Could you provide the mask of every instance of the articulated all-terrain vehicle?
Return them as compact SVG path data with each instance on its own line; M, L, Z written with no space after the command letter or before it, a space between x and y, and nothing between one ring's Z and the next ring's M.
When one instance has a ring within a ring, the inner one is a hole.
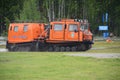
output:
M69 19L63 19L59 21L55 21L48 23L50 24L40 23L11 23L9 27L8 34L8 38L6 48L10 51L57 51L55 52L62 51L84 51L90 49L92 44L93 44L93 35L90 30L89 24L87 20Z

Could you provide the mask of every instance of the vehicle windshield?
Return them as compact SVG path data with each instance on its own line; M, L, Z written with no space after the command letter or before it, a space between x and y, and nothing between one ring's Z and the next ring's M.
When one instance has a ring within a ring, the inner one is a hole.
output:
M81 24L80 30L82 30L83 31L88 29L88 24Z

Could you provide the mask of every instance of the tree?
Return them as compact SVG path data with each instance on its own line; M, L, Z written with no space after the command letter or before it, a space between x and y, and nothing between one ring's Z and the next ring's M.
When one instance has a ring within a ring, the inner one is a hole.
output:
M16 17L19 17L20 10L21 10L23 5L22 5L24 1L25 0L0 0L0 35L3 31L4 33L7 29L10 21L11 22L14 21Z
M39 0L25 0L23 7L23 9L20 14L20 18L15 19L17 20L26 21L39 21L40 19L40 13L37 6L39 5L37 5L38 1Z
M0 33L4 32L2 31L4 30L8 30L3 26L6 26L6 22L8 27L9 22L13 22L14 20L27 21L33 21L31 22L37 21L48 22L53 21L57 19L68 18L69 18L88 19L91 25L91 29L94 31L97 30L98 26L101 25L108 25L109 27L109 32L113 32L114 33L118 36L120 36L120 16L120 7L119 3L120 1L112 0L0 0ZM102 17L104 13L108 13L109 18L107 23L102 21Z

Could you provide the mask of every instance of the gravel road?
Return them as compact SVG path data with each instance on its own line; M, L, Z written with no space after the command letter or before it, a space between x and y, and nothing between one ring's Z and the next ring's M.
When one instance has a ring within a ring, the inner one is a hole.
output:
M120 58L120 53L76 53L74 54L66 54L64 55L71 56L77 56L88 57L101 58Z
M64 55L71 56L77 56L88 57L101 58L120 58L120 53L75 53L73 54L66 54ZM8 50L4 48L0 48L0 52L8 52Z
M0 48L0 52L8 52L8 50L4 48Z

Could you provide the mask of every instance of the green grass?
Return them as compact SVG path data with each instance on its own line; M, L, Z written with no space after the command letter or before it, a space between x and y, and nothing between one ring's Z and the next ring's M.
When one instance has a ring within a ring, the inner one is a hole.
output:
M51 53L47 52L15 52L7 52L5 53L0 53L0 80L120 80L120 59L97 59L93 58L77 57L68 56L62 55L66 53L58 52Z
M100 41L95 43L92 47L97 49L93 49L83 52L43 52L5 52L0 53L0 80L120 80L120 58L112 59L99 59L93 58L87 57L89 58L83 57L78 57L66 56L63 54L78 53L120 53L120 41L116 41L109 43L108 43L104 41ZM102 48L104 49L99 49Z
M95 47L120 47L120 41L114 41L110 42L102 41L96 41L93 43L96 43L92 46Z
M92 44L92 48L97 48L95 49L91 49L85 52L96 53L120 53L120 41L114 41L107 43L109 42L103 41L95 41L93 45Z

